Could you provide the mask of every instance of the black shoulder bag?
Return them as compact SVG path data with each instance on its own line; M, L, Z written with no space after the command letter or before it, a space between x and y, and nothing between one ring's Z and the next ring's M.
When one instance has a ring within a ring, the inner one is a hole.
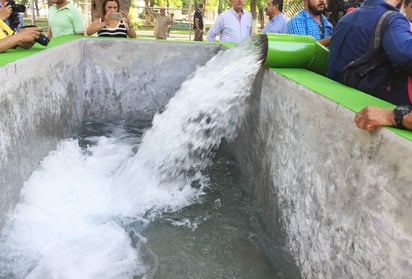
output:
M381 44L382 36L387 26L388 20L392 14L397 13L396 11L386 11L379 19L370 40L368 51L357 59L351 62L342 69L342 82L347 85L353 87L376 97L390 102L397 105L410 104L408 93L407 81L408 71L401 69L394 69L385 52Z

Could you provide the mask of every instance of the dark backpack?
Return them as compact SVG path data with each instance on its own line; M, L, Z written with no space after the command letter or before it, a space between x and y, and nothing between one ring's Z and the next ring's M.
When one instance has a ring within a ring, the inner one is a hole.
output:
M342 69L342 82L347 85L379 98L397 105L411 104L408 94L408 71L405 69L394 69L391 62L388 58L381 43L382 36L386 29L388 20L392 14L397 13L396 11L386 11L379 19L370 40L368 51L357 59L351 62Z

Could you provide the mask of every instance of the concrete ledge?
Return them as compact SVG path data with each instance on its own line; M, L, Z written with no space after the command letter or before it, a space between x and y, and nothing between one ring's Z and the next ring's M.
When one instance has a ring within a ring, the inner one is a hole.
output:
M302 272L302 277L313 278L409 278L412 273L412 222L409 217L412 212L412 185L410 132L384 128L371 133L356 128L353 122L354 112L366 105L381 101L302 69L264 69L258 76L254 91L248 102L248 115L232 148L239 162L265 209L265 215L275 234L282 238ZM91 39L80 39L35 52L14 62L5 62L3 55L0 97L0 228L6 215L14 207L23 183L41 160L61 139L75 134L83 119L110 120L133 118L150 119L156 111L166 104L187 77L223 48L218 44L204 44L129 40ZM388 103L381 104L390 107Z
M352 111L357 112L364 108L366 106L371 105L390 109L395 107L395 105L380 99L374 97L361 91L352 88L344 85L320 75L304 69L278 68L272 70L293 81L300 84L318 94L325 97L330 100L347 108ZM387 129L403 137L412 141L412 131L403 130L392 127L385 127L382 129Z
M353 122L355 113L272 71L265 71L261 89L252 96L247 120L233 146L234 152L260 200L265 207L265 214L273 226L273 230L285 237L286 245L293 255L305 278L408 278L412 272L412 223L410 216L412 209L412 174L410 170L412 143L387 129L381 129L372 133L357 129Z

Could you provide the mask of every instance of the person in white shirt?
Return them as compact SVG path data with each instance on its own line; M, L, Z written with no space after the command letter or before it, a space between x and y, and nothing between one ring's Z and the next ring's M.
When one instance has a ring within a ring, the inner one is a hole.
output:
M251 13L243 9L244 4L244 0L231 0L232 7L219 15L216 21L210 29L207 35L207 41L212 42L216 41L216 36L220 34L220 42L235 42L237 43L250 36L252 31L252 17Z

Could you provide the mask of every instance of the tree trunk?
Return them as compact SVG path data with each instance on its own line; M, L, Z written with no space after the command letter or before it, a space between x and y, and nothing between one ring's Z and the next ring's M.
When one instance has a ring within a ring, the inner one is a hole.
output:
M223 7L224 1L223 0L219 0L218 3L218 15L222 13L224 9Z
M257 19L256 4L256 0L251 0L250 5L250 11L252 15L252 19L255 20Z
M35 0L34 3L35 7L34 8L36 12L37 17L41 16L40 15L39 8L38 0Z
M257 33L257 17L256 4L256 0L251 0L250 5L250 11L252 15L252 32L253 34Z

